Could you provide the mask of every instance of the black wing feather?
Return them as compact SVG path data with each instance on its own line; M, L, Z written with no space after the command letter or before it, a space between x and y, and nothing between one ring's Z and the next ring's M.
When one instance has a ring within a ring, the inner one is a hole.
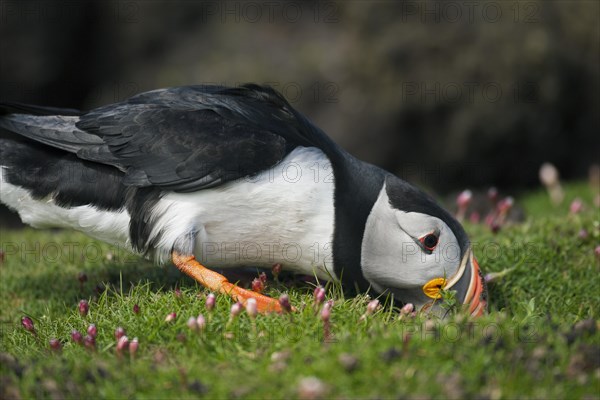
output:
M276 164L297 145L312 146L327 145L334 148L328 138L291 107L282 96L270 88L249 85L236 88L193 86L164 89L143 93L123 102L102 107L83 114L79 118L54 116L41 117L19 114L0 116L0 126L42 143L73 153L82 159L116 167L125 172L124 185L139 187L157 187L161 189L187 192L213 187L239 178L255 174Z
M86 115L76 124L79 129L100 135L104 143L102 149L92 147L80 150L77 154L81 158L112 165L126 171L125 184L133 186L156 186L166 189L180 191L191 191L210 187L251 174L270 167L283 159L287 151L285 139L279 135L265 131L252 124L225 119L211 110L182 110L153 105L129 106L122 107L99 115Z
M76 128L75 124L79 117L67 116L41 116L25 114L10 114L5 116L0 116L0 127L41 143L73 153L87 147L95 147L100 146L104 143L100 137L87 133Z

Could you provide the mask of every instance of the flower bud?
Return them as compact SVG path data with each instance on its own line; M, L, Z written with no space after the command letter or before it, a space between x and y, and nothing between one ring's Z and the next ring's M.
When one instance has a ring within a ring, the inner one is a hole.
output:
M242 310L242 304L238 302L236 302L231 306L230 315L233 318L237 317L241 312Z
M78 305L79 312L82 316L86 316L88 314L89 310L89 304L87 300L80 300L79 304Z
M194 331L198 329L197 322L196 318L194 317L190 317L187 322L186 325L187 323L188 328Z
M313 376L309 376L301 379L298 384L297 389L298 398L304 400L310 400L326 398L326 396L328 389L327 385L323 381L318 378Z
M321 312L321 320L325 322L329 322L331 314L331 305L330 307L328 302L324 304L324 305Z
M546 188L550 197L551 202L555 205L559 204L563 201L564 197L564 192L561 186L559 178L559 173L555 166L549 163L544 163L541 167L539 171L539 178L542 183Z
M318 305L322 304L325 300L326 296L326 293L324 288L320 286L319 286L315 288L314 292L314 296L315 304Z
M174 311L173 313L169 313L165 318L165 322L171 322L175 320L177 315L176 314Z
M215 306L216 302L216 297L213 293L209 293L206 298L206 302L205 306L206 308L209 312L213 310Z
M461 221L464 219L466 211L471 201L472 197L472 192L469 190L465 190L457 196L456 202L458 209L456 216L457 220Z
M80 332L76 330L72 330L71 334L71 338L75 343L79 344L83 344L83 336Z
M411 303L407 303L402 307L400 311L401 315L407 315L411 314L414 310L414 305Z
M472 192L469 190L464 190L464 191L460 193L457 197L456 202L459 209L462 209L467 208L470 203L472 199Z
M368 303L367 308L366 314L368 315L372 315L377 309L379 306L379 300L375 299Z
M138 339L136 336L129 344L129 349L128 349L131 356L132 357L134 357L138 349L139 345Z
M559 175L558 171L555 166L549 163L544 163L541 167L539 171L539 178L544 186L553 186L559 182Z
M25 330L29 331L27 332L35 333L35 329L33 321L30 317L26 316L25 316L21 318L21 323Z
M277 263L272 266L272 273L275 279L277 279L282 270L282 265L279 263Z
M498 202L497 207L498 211L503 214L505 214L511 209L514 204L514 199L510 196L505 198Z
M196 323L199 331L203 331L206 327L206 321L203 315L201 314L200 313L196 319Z
M87 332L90 336L95 338L97 335L97 328L95 324L90 324L87 329Z
M263 292L265 288L265 283L264 285L263 281L258 278L254 278L252 282L252 289L254 292L261 293Z
M569 209L571 214L577 214L581 212L583 208L583 203L581 199L579 198L577 198L572 201L572 202Z
M139 314L140 312L140 306L138 304L134 304L133 309L134 314Z
M118 353L121 353L128 350L129 348L129 341L127 337L128 336L123 336L118 340L116 349Z
M118 340L122 337L125 336L126 332L125 329L121 327L117 327L115 330L115 333L114 333L116 340Z
M89 349L93 349L92 350L96 348L96 343L95 338L88 335L86 335L83 340L84 346Z
M267 276L265 272L261 272L259 275L259 279L262 283L266 285L267 281Z
M292 311L292 308L289 300L289 296L286 294L282 294L279 299L279 303L284 311L288 313Z
M257 303L255 299L251 298L247 300L246 305L246 311L249 317L253 319L256 318L258 312L257 307Z
M60 341L59 340L55 338L51 338L49 341L49 345L52 350L58 351L62 349L62 345Z

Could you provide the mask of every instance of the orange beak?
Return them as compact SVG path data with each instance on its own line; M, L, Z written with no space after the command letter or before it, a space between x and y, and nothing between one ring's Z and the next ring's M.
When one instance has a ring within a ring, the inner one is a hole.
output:
M463 303L465 304L469 304L469 313L473 316L477 317L483 315L486 309L487 303L484 297L485 290L478 263L476 259L471 252L471 279Z
M468 307L468 311L471 316L477 317L483 315L487 309L486 293L483 280L480 271L478 263L474 257L470 248L464 255L458 270L455 274L447 280L443 278L437 278L432 280L425 284L423 288L424 293L429 297L435 299L439 299L442 297L440 291L452 289L456 291L458 300ZM429 307L434 304L430 303Z

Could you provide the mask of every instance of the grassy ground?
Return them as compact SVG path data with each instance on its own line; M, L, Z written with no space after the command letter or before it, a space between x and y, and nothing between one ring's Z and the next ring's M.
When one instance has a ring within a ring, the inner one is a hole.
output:
M551 207L544 192L536 193L518 200L530 216L524 224L505 227L495 236L484 226L467 225L481 265L487 273L513 268L506 276L490 285L490 314L474 321L459 314L446 321L426 321L423 317L399 318L397 310L382 308L364 321L359 321L368 304L365 297L343 298L336 286L328 286L328 297L334 299L330 336L324 341L323 324L313 311L312 287L306 283L289 288L271 281L268 292L276 297L286 290L299 311L293 315L258 316L254 324L245 313L229 323L230 299L219 296L214 313L205 312L205 292L173 268L161 269L131 255L73 232L24 230L0 232L4 260L0 265L0 398L194 398L404 398L600 398L600 284L599 263L593 251L600 242L599 212L591 206L591 194L585 184L568 186L567 203L560 208ZM116 355L115 327L125 327L129 338L139 337L139 349L134 357ZM98 331L95 352L73 343L69 335L74 328L84 333L90 323L96 324ZM204 333L196 334L185 325L188 318L202 312L209 319ZM588 209L579 215L568 215L569 199L582 196ZM35 325L36 335L24 330L19 320L30 315ZM80 299L89 299L90 311L85 318L77 311ZM63 342L62 351L50 351L48 340L56 337ZM83 271L89 279L81 288L77 276ZM178 315L173 322L165 322L165 316L173 311ZM588 230L588 238L578 237L581 228ZM139 305L139 313L132 312L135 304Z

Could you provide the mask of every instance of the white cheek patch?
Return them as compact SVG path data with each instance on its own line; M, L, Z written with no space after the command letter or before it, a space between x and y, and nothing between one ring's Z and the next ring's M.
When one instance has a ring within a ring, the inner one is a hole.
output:
M384 184L367 220L362 244L361 261L362 270L365 277L373 286L394 289L421 288L425 283L434 278L452 276L456 271L460 263L460 250L456 237L447 225L441 220L432 216L415 212L403 212L393 208L390 204ZM439 241L434 250L429 255L420 245L417 239L433 231L439 232Z

